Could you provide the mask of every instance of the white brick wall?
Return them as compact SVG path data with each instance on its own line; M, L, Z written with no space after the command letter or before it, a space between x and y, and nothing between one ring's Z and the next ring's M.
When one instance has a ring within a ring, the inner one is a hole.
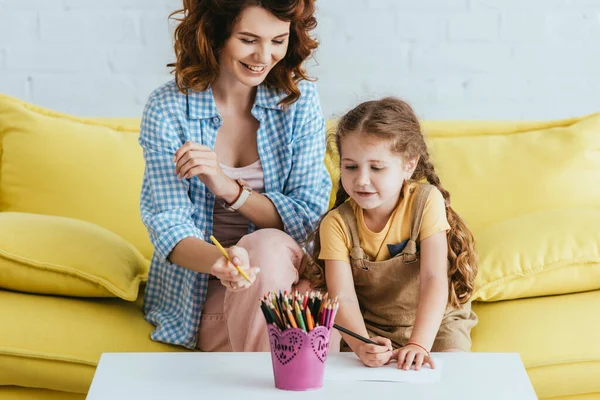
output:
M318 0L318 36L322 44L315 60L308 63L311 74L318 77L325 116L338 115L359 101L386 95L398 95L410 101L421 117L435 119L550 119L600 111L600 0ZM174 26L167 21L167 15L181 5L181 0L0 0L0 91L51 108L80 115L121 116L139 116L150 91L171 77L165 65L172 60L171 33Z

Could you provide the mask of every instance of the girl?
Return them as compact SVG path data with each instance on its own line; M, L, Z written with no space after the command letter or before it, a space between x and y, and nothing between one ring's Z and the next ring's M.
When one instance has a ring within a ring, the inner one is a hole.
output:
M265 322L257 303L265 291L287 289L297 282L302 250L295 242L305 239L327 207L331 183L323 161L325 153L325 125L315 84L306 77L304 62L318 45L309 32L316 26L314 0L183 0L180 23L175 32L175 79L153 91L144 110L139 140L145 159L145 172L141 196L141 214L155 249L150 268L144 306L145 318L157 327L150 336L154 340L209 351L270 351ZM251 282L246 281L209 240L212 234L227 248L230 258L246 272Z
M410 106L399 99L385 98L361 104L342 117L337 127L335 141L340 156L341 176L334 207L323 219L318 230L307 242L313 251L312 259L306 258L306 275L314 288L323 288L326 282L328 293L339 298L340 306L335 322L380 344L366 344L342 333L344 341L368 367L377 367L397 358L398 367L408 370L414 362L417 371L424 362L435 368L430 351L470 351L470 331L478 319L469 306L477 268L472 234L450 205L450 195L441 185L430 159L418 120Z

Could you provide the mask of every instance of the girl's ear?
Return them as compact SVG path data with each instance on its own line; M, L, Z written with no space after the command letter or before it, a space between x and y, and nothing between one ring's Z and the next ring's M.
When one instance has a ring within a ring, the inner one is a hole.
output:
M419 160L419 156L418 156L414 158L406 161L404 165L405 170L408 174L412 176L418 164Z

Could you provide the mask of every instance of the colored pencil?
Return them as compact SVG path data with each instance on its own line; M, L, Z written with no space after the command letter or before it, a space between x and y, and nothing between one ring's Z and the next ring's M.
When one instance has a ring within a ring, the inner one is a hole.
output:
M227 252L217 240L214 236L210 235L210 239L213 243L226 258L227 260L231 262L240 274L247 282L252 283L250 279L246 273L237 265L233 264Z
M260 301L259 300L260 307L267 322L269 324L273 322L267 310L266 304L264 302Z
M322 293L313 291L306 291L304 294L297 291L288 292L278 291L266 292L258 303L268 324L274 324L282 330L286 329L297 328L309 332L319 326L322 326L328 329L332 329L339 306L337 298L329 298L328 294L323 295Z
M287 316L289 320L292 327L294 328L298 328L298 326L292 313L289 304L288 304L284 307L286 308Z
M306 326L304 322L302 314L298 305L298 303L295 303L295 307L297 320L298 327L305 331L307 331L306 328Z
M373 341L343 327L337 324L333 324L333 327L340 331L341 332L345 333L357 339L369 344L379 345L379 344Z
M308 331L312 331L310 330L314 329L314 324L310 310L310 308L306 308L306 313L307 325Z

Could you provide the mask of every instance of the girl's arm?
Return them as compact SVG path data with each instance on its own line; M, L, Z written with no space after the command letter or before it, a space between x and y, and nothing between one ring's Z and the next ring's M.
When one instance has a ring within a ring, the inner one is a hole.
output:
M447 305L448 293L448 263L447 259L448 247L446 235L446 231L442 231L423 240L420 244L420 291L415 324L409 342L417 343L427 349L431 349L438 331Z
M369 337L360 309L356 293L350 264L344 261L330 260L325 260L325 267L327 288L330 298L338 297L339 304L339 308L335 318L335 322L344 327L364 337ZM341 332L343 339L355 352L358 345L363 342Z
M330 296L334 298L338 295L339 309L335 318L335 322L344 327L364 337L369 337L362 315L354 287L354 283L350 264L345 261L339 261L327 260L325 269L326 273L327 288ZM391 341L386 338L378 337L370 338L379 345L365 343L341 332L343 338L353 351L361 360L364 364L370 367L379 367L387 363L392 358L393 354Z

